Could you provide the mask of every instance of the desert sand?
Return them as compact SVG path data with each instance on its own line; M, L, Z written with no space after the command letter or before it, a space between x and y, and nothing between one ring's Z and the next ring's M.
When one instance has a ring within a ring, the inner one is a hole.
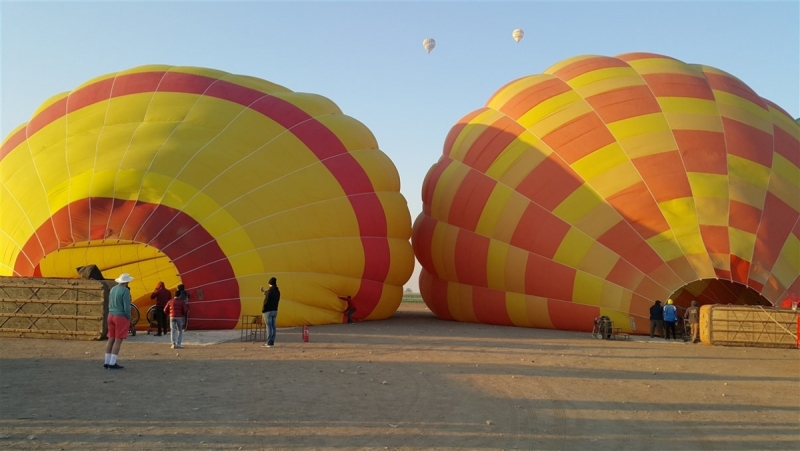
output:
M242 341L240 331L186 333L183 349L170 350L169 339L140 333L124 342L119 360L125 370L103 370L104 342L0 338L0 449L129 450L155 449L220 450L288 449L513 450L800 450L800 354L799 350L721 347L636 337L629 341L598 340L581 333L448 322L435 318L423 304L406 303L387 321L310 327L310 342L302 342L300 328L279 329L275 348L263 348L260 342Z

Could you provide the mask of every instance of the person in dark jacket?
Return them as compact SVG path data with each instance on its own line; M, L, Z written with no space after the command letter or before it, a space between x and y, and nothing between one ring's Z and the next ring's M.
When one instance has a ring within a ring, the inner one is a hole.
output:
M661 338L665 337L664 331L663 310L660 300L656 300L654 304L650 309L650 338L654 338L654 334L656 327Z
M276 321L278 310L278 306L280 299L280 292L278 287L276 277L269 278L269 287L266 291L262 285L261 292L265 294L264 302L262 309L262 313L264 317L264 321L267 325L268 329L268 333L267 342L262 346L267 347L272 347L274 344L276 333Z
M676 340L676 323L678 318L677 309L673 303L673 299L668 299L667 303L668 304L664 306L663 311L664 322L666 327L665 339L670 340L670 333L671 331L672 338Z
M160 281L149 298L156 300L154 314L157 324L157 328L158 328L156 336L162 336L162 331L165 336L167 333L167 317L164 312L164 308L171 299L172 295L170 291L166 289L164 283Z

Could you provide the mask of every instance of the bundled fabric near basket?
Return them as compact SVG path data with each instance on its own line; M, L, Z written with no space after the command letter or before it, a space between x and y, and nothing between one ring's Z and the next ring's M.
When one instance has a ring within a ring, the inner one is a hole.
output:
M800 326L798 322L798 312L789 309L767 308L759 306L739 306L714 304L702 306L700 310L700 338L703 343L716 345L766 347L781 348L798 348L798 330Z
M117 284L113 281L45 278L22 278L0 277L0 337L54 338L65 339L96 340L106 336L106 323L105 318L108 308L108 295L110 288Z

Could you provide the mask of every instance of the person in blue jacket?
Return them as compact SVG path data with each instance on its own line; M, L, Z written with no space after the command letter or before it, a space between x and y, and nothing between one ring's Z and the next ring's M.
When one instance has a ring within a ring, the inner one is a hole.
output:
M673 303L673 299L668 299L667 303L664 307L664 312L663 317L665 325L665 339L670 340L670 332L673 339L676 339L676 322L678 317L677 310Z

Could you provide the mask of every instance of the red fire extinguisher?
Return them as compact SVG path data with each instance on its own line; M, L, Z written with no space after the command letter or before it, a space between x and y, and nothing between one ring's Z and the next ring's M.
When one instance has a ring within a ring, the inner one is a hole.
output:
M308 342L309 340L309 333L308 326L304 325L302 329L302 338L303 342Z

